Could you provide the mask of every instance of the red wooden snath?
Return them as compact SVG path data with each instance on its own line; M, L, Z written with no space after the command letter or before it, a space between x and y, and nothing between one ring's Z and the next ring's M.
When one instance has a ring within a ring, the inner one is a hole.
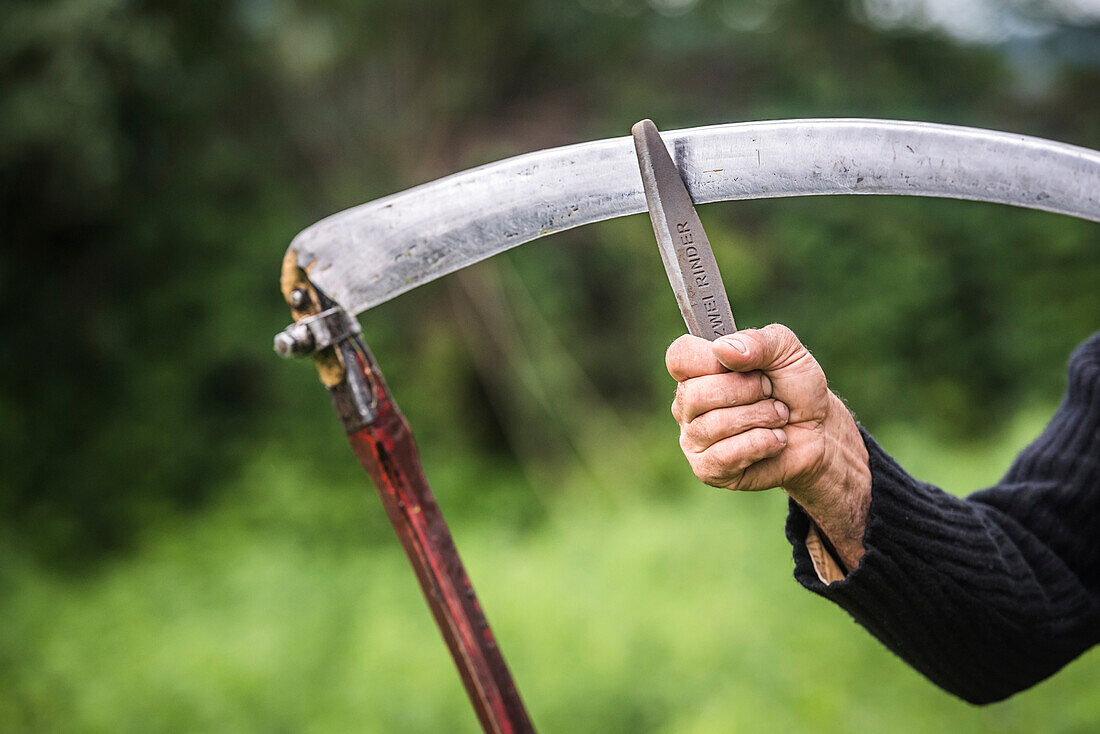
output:
M377 486L384 507L409 558L432 612L448 646L482 726L487 733L520 734L534 729L459 556L451 535L423 473L412 433L406 420L392 400L370 355L365 351L356 358L356 366L375 388L377 418L371 423L349 434L352 449Z
M358 334L358 325L312 286L291 249L284 261L281 287L299 328L296 337L309 347L323 383L328 388L334 406L348 434L352 450L375 483L383 505L414 570L428 604L452 656L483 729L490 734L527 734L535 731L461 561L451 535L425 477L410 427L391 396L376 362ZM302 336L302 328L318 329Z

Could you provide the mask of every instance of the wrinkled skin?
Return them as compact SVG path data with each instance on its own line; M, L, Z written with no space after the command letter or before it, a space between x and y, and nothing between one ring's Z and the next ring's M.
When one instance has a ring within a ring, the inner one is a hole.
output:
M672 411L681 428L680 445L697 478L712 486L741 491L757 491L781 486L801 505L829 539L847 570L855 568L864 552L862 540L870 498L871 481L867 451L850 411L828 387L823 369L790 329L776 323L760 329L746 329L712 342L690 335L681 336L667 349L666 367L678 384Z

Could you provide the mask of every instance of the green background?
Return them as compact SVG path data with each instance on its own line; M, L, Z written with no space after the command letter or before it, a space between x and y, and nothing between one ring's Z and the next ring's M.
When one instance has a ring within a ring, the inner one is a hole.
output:
M476 721L384 514L348 449L312 366L277 361L269 340L290 318L276 287L282 252L296 232L324 215L464 168L533 149L623 134L642 116L664 128L783 117L866 116L978 125L1100 148L1100 15L1067 12L1068 3L1016 0L967 25L963 2L951 23L904 0L587 0L466 2L6 0L0 4L0 185L6 234L0 257L4 322L0 360L0 730L14 732L343 731L476 731ZM699 485L679 454L662 351L683 329L644 214L544 238L365 313L362 327L419 439L425 467L535 721L546 732L1094 731L1100 724L1100 658L1092 652L1053 679L1004 703L976 709L933 688L832 607L793 583L781 492L738 496ZM1100 323L1100 255L1095 224L968 202L860 197L715 204L700 208L741 326L783 321L803 337L859 418L916 475L962 494L996 481L1016 451L1038 432L1062 393L1067 354Z

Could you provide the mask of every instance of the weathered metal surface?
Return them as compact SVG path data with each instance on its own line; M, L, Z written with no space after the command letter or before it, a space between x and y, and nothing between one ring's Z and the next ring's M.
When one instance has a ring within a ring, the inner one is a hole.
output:
M736 331L734 319L718 266L704 229L682 179L664 144L654 123L647 119L636 124L631 130L647 204L658 245L667 274L681 312L690 333L711 340Z
M755 122L712 126L663 133L663 138L695 204L727 200L830 194L896 194L979 200L1050 211L1100 222L1100 152L1017 134L925 123L850 119ZM515 246L553 232L647 210L631 137L622 137L530 153L462 172L335 214L307 228L292 241L299 263L317 286L351 313L358 313L424 283Z

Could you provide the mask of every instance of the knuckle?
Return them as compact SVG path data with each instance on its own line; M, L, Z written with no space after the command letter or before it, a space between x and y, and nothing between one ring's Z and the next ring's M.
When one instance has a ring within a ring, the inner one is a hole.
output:
M698 479L704 483L713 486L717 486L727 480L724 468L721 464L710 457L699 457L692 465L693 472Z
M745 451L745 443L738 436L711 447L710 454L717 460L728 466L736 466L740 460Z
M719 459L726 470L727 476L735 476L739 475L749 466L753 463L752 459L747 456L745 451L735 447L726 447L723 451L716 453Z
M712 485L717 481L712 475L702 469L697 467L693 467L693 472L697 479L705 484Z
M794 351L804 349L803 345L797 336L790 328L785 325L777 323L767 325L763 330L779 346L782 351Z
M731 466L735 469L738 474L742 473L758 460L755 456L751 456L747 454L739 454Z
M763 327L762 331L766 332L771 336L780 338L797 340L797 338L792 330L785 325L777 322L774 322Z
M708 446L712 441L712 428L704 417L700 417L691 421L687 424L686 433L695 445L702 446Z
M688 380L680 384L677 394L677 399L679 402L682 410L686 413L690 413L696 401L695 396L698 391L695 384L697 380Z

